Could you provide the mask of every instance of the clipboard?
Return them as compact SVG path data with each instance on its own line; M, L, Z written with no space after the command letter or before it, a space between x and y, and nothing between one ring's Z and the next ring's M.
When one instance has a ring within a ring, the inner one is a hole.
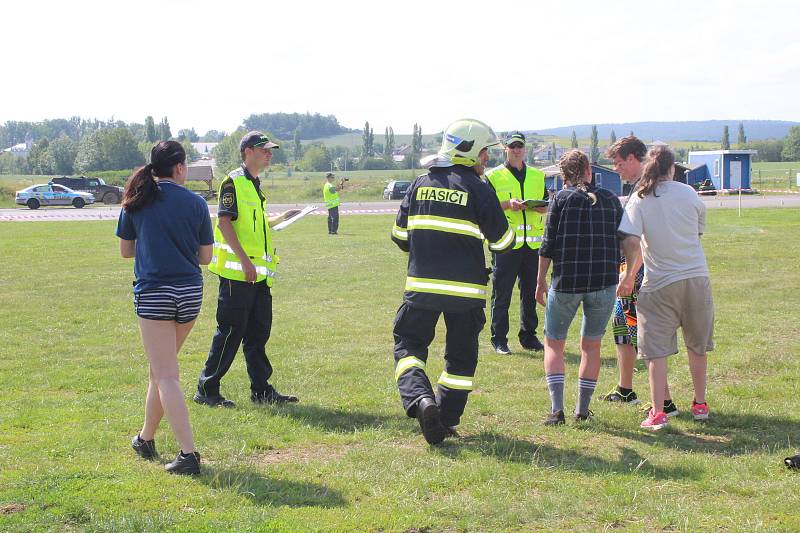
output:
M317 209L317 206L313 205L308 205L301 210L298 214L270 228L273 231L280 231L284 229L307 215Z
M527 209L546 207L550 204L548 200L533 200L529 199L524 201L525 207Z

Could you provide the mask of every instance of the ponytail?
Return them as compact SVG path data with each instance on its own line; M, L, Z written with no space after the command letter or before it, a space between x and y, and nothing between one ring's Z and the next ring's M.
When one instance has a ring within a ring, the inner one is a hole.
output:
M656 146L651 148L643 165L642 176L638 183L637 194L641 199L651 193L657 197L656 190L658 182L666 180L669 174L670 169L673 168L675 160L674 155L668 147L664 146Z
M127 213L132 213L146 207L159 196L159 188L155 177L169 178L174 176L176 164L185 164L186 158L185 150L179 142L173 141L161 141L151 148L150 163L137 169L127 182L123 195L122 207Z
M157 198L159 191L158 186L153 173L153 165L149 163L137 169L134 173L128 180L123 193L122 208L126 213L133 213L143 208Z

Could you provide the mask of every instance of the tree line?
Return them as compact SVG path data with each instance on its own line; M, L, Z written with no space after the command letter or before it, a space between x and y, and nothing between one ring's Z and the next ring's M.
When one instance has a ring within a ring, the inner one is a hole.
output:
M225 133L211 130L201 137L192 128L179 130L174 136L166 116L156 123L152 116L148 116L143 123L129 123L113 120L88 120L76 117L35 122L9 121L0 126L0 147L6 148L23 143L31 145L26 158L10 152L0 154L0 173L23 174L67 174L114 170L129 170L146 162L153 144L161 140L174 139L182 143L190 157L196 157L197 153L190 143L199 141L216 142L224 138Z

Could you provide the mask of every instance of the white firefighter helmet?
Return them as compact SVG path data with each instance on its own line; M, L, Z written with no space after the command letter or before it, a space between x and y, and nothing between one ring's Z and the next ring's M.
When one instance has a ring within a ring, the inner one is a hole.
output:
M443 135L442 144L438 154L440 158L444 157L450 160L452 164L458 164L472 167L478 163L478 154L485 148L499 144L496 134L487 124L475 119L459 119L448 126Z

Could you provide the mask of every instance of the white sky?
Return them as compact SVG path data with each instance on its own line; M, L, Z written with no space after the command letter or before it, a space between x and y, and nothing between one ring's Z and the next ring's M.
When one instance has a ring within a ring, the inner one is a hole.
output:
M397 133L410 133L415 121L428 133L441 130L452 120L466 116L484 120L497 130L536 129L574 124L663 120L751 119L800 120L800 3L789 1L620 0L530 2L422 1L342 1L175 0L85 1L17 0L0 5L0 47L3 57L0 79L0 122L75 116L143 122L146 115L168 116L173 132L185 127L231 131L250 113L310 111L336 115L342 125L359 129L367 119L377 133L390 124Z

